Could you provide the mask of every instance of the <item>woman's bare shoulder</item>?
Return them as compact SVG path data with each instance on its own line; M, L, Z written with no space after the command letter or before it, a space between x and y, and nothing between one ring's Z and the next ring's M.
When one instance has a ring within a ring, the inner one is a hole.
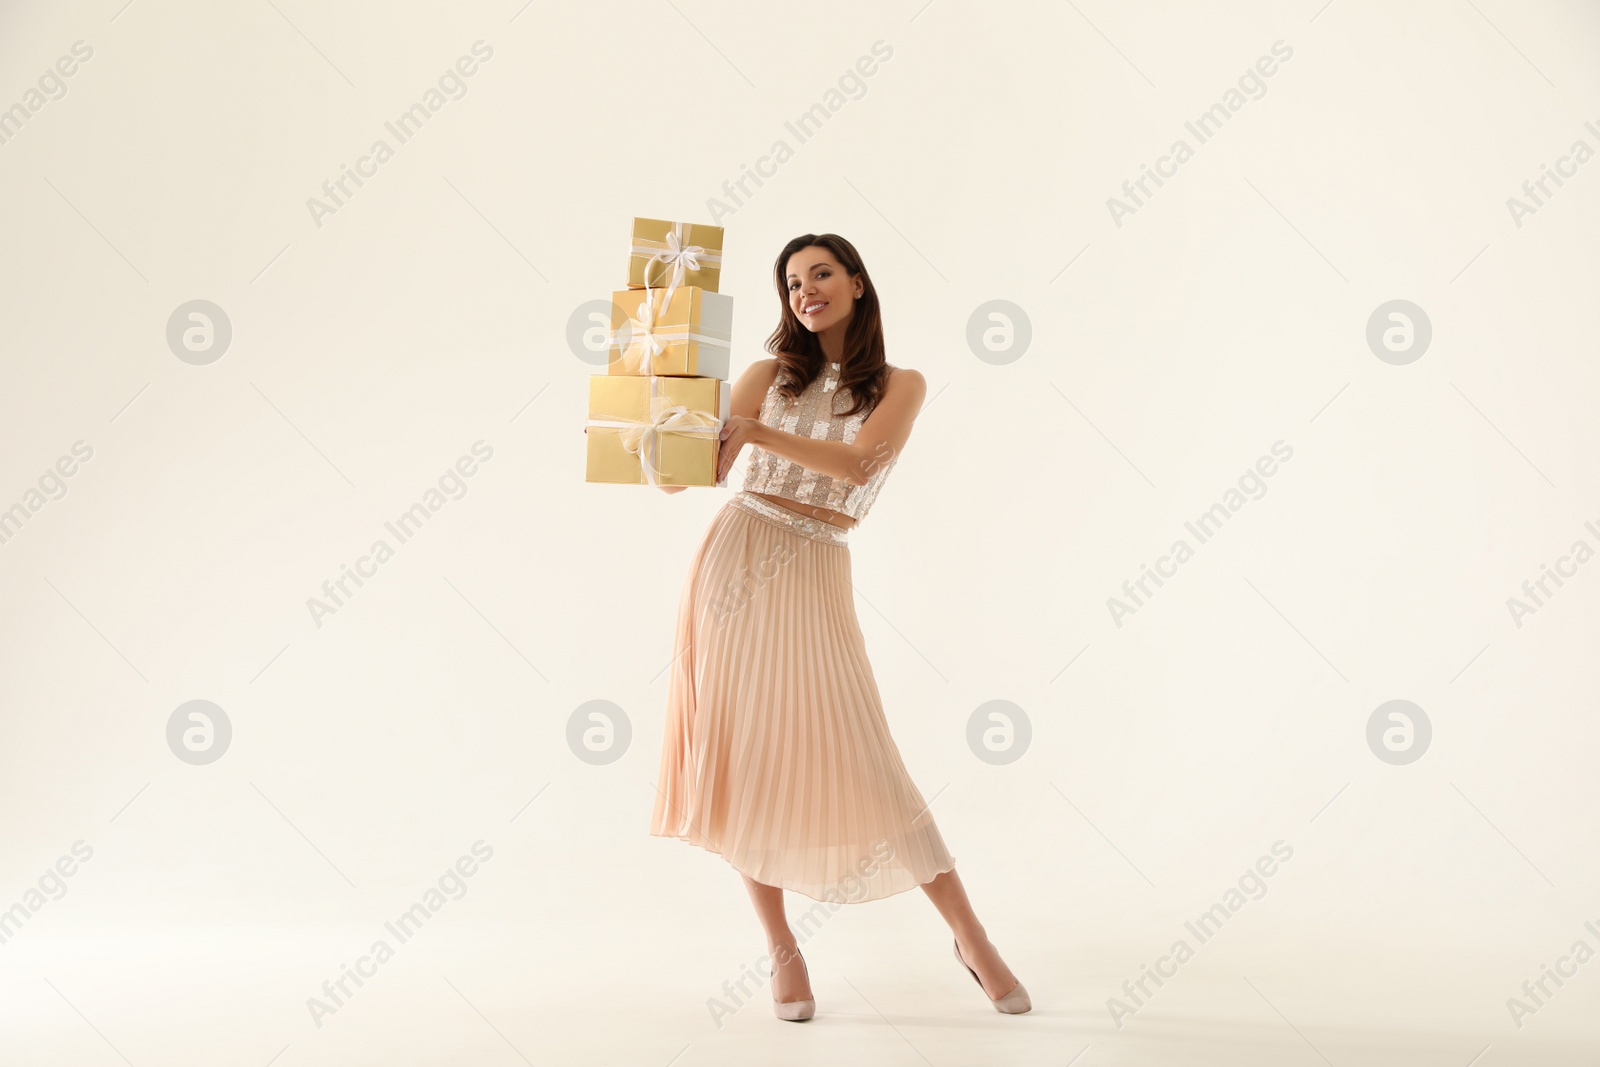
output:
M779 362L775 359L762 359L754 362L742 372L732 388L731 399L731 413L752 418L759 418L776 377Z
M745 373L753 380L769 386L776 379L781 364L777 358L769 357L754 361Z
M926 389L926 379L921 372L913 368L905 368L888 365L889 375L885 385L885 393L890 390L925 393Z

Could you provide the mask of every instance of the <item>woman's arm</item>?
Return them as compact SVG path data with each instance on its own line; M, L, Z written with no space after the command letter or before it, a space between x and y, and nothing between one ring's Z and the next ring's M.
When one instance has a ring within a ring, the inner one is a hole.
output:
M926 395L927 388L924 376L914 369L896 369L891 374L883 396L852 442L823 441L786 432L756 421L748 425L748 440L754 445L806 467L856 485L865 484L879 466L892 460L903 449Z

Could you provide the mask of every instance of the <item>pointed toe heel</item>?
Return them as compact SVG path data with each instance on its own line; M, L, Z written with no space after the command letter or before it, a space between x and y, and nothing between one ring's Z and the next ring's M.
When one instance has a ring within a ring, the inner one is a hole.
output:
M774 1009L776 1017L781 1020L798 1022L811 1020L815 1013L815 1002L813 998L801 1001L791 1002L774 1002Z
M799 1022L812 1019L815 1013L815 998L796 1001L781 1002L776 999L776 991L774 990L773 1006L775 1015L779 1020ZM804 957L797 952L805 969L809 984L809 971L805 964ZM771 976L775 978L775 962Z
M1028 993L1022 983L1018 981L1014 988L1002 997L990 1001L996 1011L1005 1014L1022 1014L1031 1011L1031 1000ZM956 958L972 977L982 990L982 983L976 972L965 961L960 952L958 942L953 940L953 950ZM985 991L986 999L989 994Z

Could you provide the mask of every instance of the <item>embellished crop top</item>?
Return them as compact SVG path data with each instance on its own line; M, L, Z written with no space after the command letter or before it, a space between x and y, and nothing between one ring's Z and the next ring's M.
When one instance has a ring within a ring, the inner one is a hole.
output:
M773 494L799 503L825 508L861 520L866 515L899 455L871 466L868 480L859 486L803 466L753 445L752 454L742 487L743 491ZM792 402L782 395L776 381L767 391L757 421L782 431L819 440L853 442L871 412L870 406L848 417L836 413L849 408L854 400L849 389L839 389L840 363L828 362L814 380Z

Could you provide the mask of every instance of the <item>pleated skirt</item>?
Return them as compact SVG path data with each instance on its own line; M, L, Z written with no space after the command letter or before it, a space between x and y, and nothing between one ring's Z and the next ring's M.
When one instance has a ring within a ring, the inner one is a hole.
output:
M824 901L859 902L901 893L954 868L954 863L892 737L854 608L848 532L740 491L715 515L692 561L680 598L651 835L683 839L718 854L752 880Z

